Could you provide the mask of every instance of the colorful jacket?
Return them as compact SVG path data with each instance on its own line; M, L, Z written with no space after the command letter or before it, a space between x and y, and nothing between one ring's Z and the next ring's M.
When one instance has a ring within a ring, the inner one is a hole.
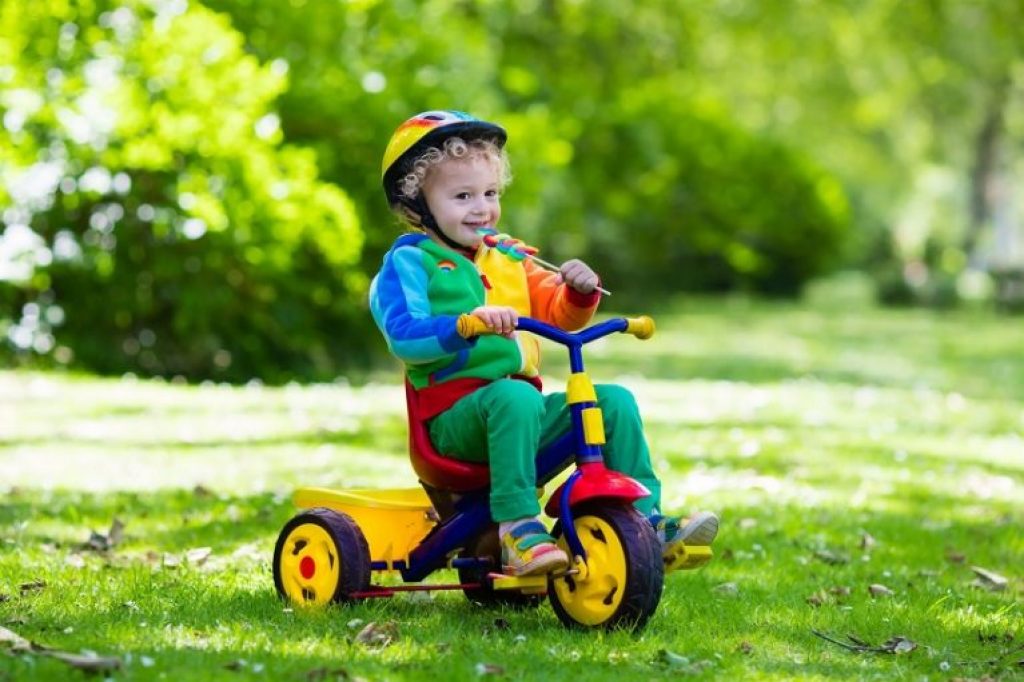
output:
M578 330L590 320L600 299L599 293L582 294L557 281L557 274L544 270L529 260L517 261L481 243L475 253L460 253L436 243L423 234L404 234L392 245L370 287L370 309L392 352L405 363L408 380L417 392L422 419L441 413L461 397L491 381L509 376L528 379L540 388L539 375L540 354L538 340L526 332L516 332L512 340L494 334L464 340L457 331L458 317L482 305L500 305L514 307L520 315L533 317L567 330Z

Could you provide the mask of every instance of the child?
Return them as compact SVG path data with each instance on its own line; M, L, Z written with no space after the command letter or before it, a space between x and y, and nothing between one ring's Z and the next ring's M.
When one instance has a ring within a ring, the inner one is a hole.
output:
M538 519L534 458L539 447L569 431L569 415L564 393L541 394L538 340L514 329L519 315L530 316L571 331L583 327L593 316L600 299L598 275L581 260L569 260L554 274L528 260L517 261L483 244L479 229L496 227L501 215L500 194L509 180L504 128L453 110L420 113L401 125L390 140L383 159L383 184L390 206L414 232L400 236L387 255L370 288L370 308L393 353L405 362L409 381L417 392L434 448L450 457L490 463L490 509L498 528L505 573L532 576L566 568L569 561ZM659 515L660 484L653 471L635 399L624 387L598 384L595 390L605 419L607 442L603 449L608 467L633 477L651 491L651 496L637 501L636 508L648 515L667 551L678 543L709 545L717 534L718 518L704 511L683 522ZM488 324L497 334L466 339L457 332L459 316L474 315Z

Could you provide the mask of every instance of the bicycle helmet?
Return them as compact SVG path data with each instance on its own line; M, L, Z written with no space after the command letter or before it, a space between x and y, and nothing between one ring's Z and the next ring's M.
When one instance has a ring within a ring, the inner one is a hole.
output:
M389 205L393 207L405 206L420 216L422 227L432 230L449 246L460 248L440 231L421 192L416 198L404 197L399 188L399 181L409 173L415 159L429 147L441 147L446 139L457 136L467 141L478 139L491 139L499 148L503 147L507 139L507 133L501 126L478 119L464 112L449 110L423 112L412 117L400 125L392 136L386 148L382 163L382 183Z

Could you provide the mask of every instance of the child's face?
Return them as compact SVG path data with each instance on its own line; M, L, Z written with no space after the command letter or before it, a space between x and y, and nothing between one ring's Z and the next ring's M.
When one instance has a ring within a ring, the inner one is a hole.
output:
M482 238L477 232L480 228L497 226L501 213L499 190L499 170L496 160L477 155L464 160L447 160L434 167L425 179L422 192L439 227L446 236L462 246L473 248L479 244Z

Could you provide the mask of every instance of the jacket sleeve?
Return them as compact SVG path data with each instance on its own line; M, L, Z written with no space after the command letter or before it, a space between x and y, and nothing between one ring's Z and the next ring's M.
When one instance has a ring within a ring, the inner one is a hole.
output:
M600 292L595 291L589 294L577 292L567 285L558 281L558 274L544 269L527 259L523 263L526 270L531 306L531 316L568 331L574 331L583 327L591 320L598 306L601 297Z
M401 360L410 364L428 363L473 346L476 340L466 340L458 334L457 325L458 315L433 315L428 297L428 278L422 263L422 253L418 248L407 246L395 249L385 261L384 265L371 284L369 296L371 313L387 342L390 350Z

